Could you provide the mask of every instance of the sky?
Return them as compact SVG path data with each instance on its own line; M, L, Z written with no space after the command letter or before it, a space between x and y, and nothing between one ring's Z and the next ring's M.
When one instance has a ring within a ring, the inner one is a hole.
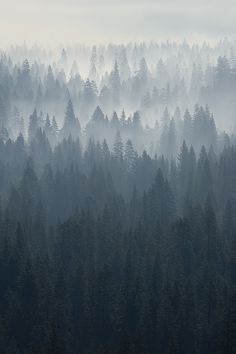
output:
M133 41L139 42L144 41L181 40L185 39L189 41L215 41L225 37L236 39L236 0L125 0L15 0L0 0L0 46L7 46L11 44L20 44L25 41L30 44L36 44L54 46L61 44L84 43L93 44L113 42L117 43Z

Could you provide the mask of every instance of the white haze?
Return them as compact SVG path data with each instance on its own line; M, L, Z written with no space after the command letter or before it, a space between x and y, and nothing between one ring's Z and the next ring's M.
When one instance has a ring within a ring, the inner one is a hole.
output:
M206 1L180 0L129 0L125 1L105 0L96 1L92 0L7 0L0 0L0 21L1 25L0 38L0 46L25 42L31 44L35 43L52 46L62 43L100 43L115 42L163 40L169 39L174 40L181 40L185 38L190 41L201 41L205 40L214 41L225 36L235 39L236 29L235 15L236 11L236 5L234 0L210 0Z

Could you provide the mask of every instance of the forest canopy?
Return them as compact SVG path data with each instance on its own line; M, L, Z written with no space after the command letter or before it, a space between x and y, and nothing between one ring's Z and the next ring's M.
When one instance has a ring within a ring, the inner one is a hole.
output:
M0 352L5 354L126 353L215 353L234 354L236 350L236 145L235 125L236 99L236 43L225 39L214 46L171 42L97 46L92 47L80 45L62 48L50 52L37 46L30 48L24 46L12 47L0 54Z

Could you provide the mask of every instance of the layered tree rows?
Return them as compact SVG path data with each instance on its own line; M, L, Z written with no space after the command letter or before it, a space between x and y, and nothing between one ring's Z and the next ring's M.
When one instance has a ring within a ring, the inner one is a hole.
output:
M21 135L14 141L1 142L0 154L1 168L0 267L1 290L0 295L0 349L2 353L220 353L235 353L236 314L235 299L236 259L235 198L236 149L233 143L226 139L222 151L216 155L213 148L207 149L202 145L199 156L184 140L176 159L160 156L150 157L145 150L139 155L129 138L126 143L118 132L110 149L105 139L102 143L90 139L84 149L79 137L67 136L53 148L41 128L27 143ZM65 119L71 114L72 108L69 102ZM78 124L73 116L72 124Z
M92 47L70 47L66 49L47 52L37 47L29 48L23 47L11 48L1 53L0 64L0 113L1 127L8 129L10 135L16 137L19 131L23 132L28 124L28 117L35 107L45 114L56 115L60 128L63 121L64 108L70 97L74 105L76 116L80 117L81 123L86 124L98 104L105 115L111 115L115 110L119 116L123 107L129 116L131 112L140 111L145 119L145 123L153 125L156 120L160 120L165 107L168 106L171 117L178 105L183 113L188 107L191 111L196 103L204 106L209 103L222 129L234 127L233 113L235 109L236 65L236 48L234 42L224 41L213 47L207 44L190 46L186 43L178 44L174 43L129 45L117 46L113 45Z
M39 48L13 47L1 54L0 63L0 353L7 354L104 354L165 354L213 353L232 354L236 352L236 142L234 124L236 76L235 43L226 40L213 47L171 43L89 47L81 46L63 49L60 53L47 52Z

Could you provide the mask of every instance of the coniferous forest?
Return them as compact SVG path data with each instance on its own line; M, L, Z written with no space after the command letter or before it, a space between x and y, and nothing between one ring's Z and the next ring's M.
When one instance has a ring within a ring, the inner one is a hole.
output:
M76 45L48 51L39 47L16 46L0 52L0 353L5 354L192 354L236 354L236 136L235 132L236 92L236 42L225 40L213 46L208 44L149 43L99 46Z

